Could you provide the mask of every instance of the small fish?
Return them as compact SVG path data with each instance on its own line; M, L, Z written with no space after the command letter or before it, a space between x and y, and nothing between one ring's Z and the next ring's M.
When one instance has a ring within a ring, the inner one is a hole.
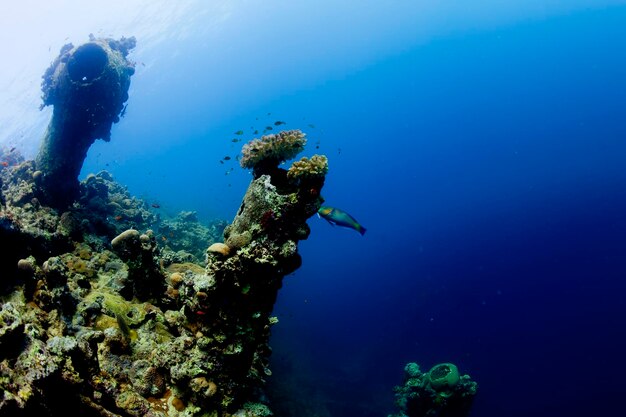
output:
M345 212L339 209L331 207L325 206L321 206L317 213L319 217L322 217L326 220L332 225L336 225L340 226L354 229L362 235L365 235L366 229L355 220L352 216Z
M4 167L8 167L9 165L10 164L6 161L2 161L1 163L0 161L0 165Z
M315 128L315 125L313 124L308 124L308 127L313 128Z
M270 126L266 126L265 129L265 130L269 131L274 129Z
M113 218L117 221L123 220L121 219L124 218L120 215L118 215Z
M235 138L230 142L236 143L239 142L239 139Z
M221 163L219 164L224 164L224 161L222 160L218 161Z
M277 121L273 123L275 124L273 125L278 126L283 125L287 123L283 121Z
M243 135L244 133L244 131L243 130L239 130L233 133L236 135Z
M258 129L257 131L256 129L253 133L254 135L255 133L255 135L259 133Z
M157 203L153 203L152 202L151 207L156 208L160 208L161 206Z
M231 157L229 156L225 156L223 159L227 161L231 159Z

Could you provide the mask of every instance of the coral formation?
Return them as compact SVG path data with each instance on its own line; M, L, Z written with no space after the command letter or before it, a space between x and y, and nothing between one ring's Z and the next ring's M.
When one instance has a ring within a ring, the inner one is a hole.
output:
M173 219L163 219L142 200L134 197L107 172L90 175L80 183L76 179L88 148L97 137L108 141L111 124L116 122L126 98L132 67L126 59L135 39L116 40L93 40L76 48L68 44L44 76L44 105L55 105L53 117L36 160L25 161L16 155L0 168L0 238L2 245L0 293L0 416L151 416L265 417L272 414L265 401L264 384L272 373L269 366L271 328L279 322L271 313L284 277L301 266L298 243L311 233L306 221L320 209L328 160L320 155L301 159L285 170L278 165L297 156L307 141L299 130L283 131L245 144L240 165L253 170L253 178L231 224L219 220L207 226L199 222L195 212L183 212ZM405 385L396 389L396 400L402 411L393 417L432 416L460 416L469 408L477 385L450 364L441 364L422 374L416 364L408 364Z
M135 297L140 300L145 300L157 297L164 292L164 277L163 272L158 261L158 250L153 232L149 229L145 234L141 234L136 230L130 229L123 232L111 241L111 246L113 250L121 259L125 261L128 267L128 283L120 292L130 298ZM127 288L128 293L124 292Z
M211 245L207 250L208 253L221 255L225 257L229 255L230 251L230 247L228 245L221 243L218 242Z
M319 210L325 171L311 177L293 176L277 165L301 151L305 136L298 131L282 132L264 138L263 145L248 145L248 149L262 149L250 162L255 174L237 214L227 227L221 220L205 227L193 212L184 212L173 219L163 220L143 201L132 196L106 172L90 175L63 196L55 186L77 180L68 166L76 167L76 155L66 155L69 160L51 164L53 157L63 159L54 141L62 113L73 123L82 120L83 107L69 105L59 92L64 82L58 71L69 71L76 53L97 61L110 48L125 56L132 44L107 40L106 44L93 40L86 49L67 47L45 77L45 104L55 104L55 113L37 161L23 161L0 170L0 237L7 245L0 262L3 274L0 290L0 415L173 416L235 416L258 417L272 415L262 402L264 382L271 373L268 365L270 328L278 322L271 312L284 276L298 268L301 262L296 243L310 235L306 220ZM99 137L108 139L108 131L119 110L104 106L92 116L98 123L79 147ZM98 76L89 63L80 71L86 79L71 80L96 85ZM85 90L87 102L97 96L100 90Z
M206 248L213 243L221 240L226 222L221 220L216 220L207 225L202 224L198 219L196 211L183 211L175 217L171 219L163 219L155 229L159 242L163 247L165 252L175 252L186 251L186 255L188 260L199 263L204 261ZM179 258L185 254L179 253Z
M53 115L36 159L37 170L41 172L41 192L38 197L48 205L63 209L68 207L79 194L77 178L89 148L96 139L110 140L110 131L112 124L117 122L127 100L131 76L134 72L134 66L126 59L128 52L135 47L135 38L109 39L96 39L91 37L89 42L76 47L71 44L63 45L59 55L44 74L42 83L43 97L43 106L54 105Z
M477 384L467 375L460 375L456 365L449 363L444 363L433 366L429 372L422 373L417 363L409 363L404 367L405 375L404 385L394 387L396 404L401 411L388 417L462 417L468 415L475 395L477 391Z
M302 157L299 161L295 161L289 169L287 174L290 179L305 179L324 177L328 171L328 159L322 155L313 155L310 159L306 157Z
M299 130L290 130L264 136L259 139L255 139L244 145L242 149L242 155L240 159L240 165L244 168L253 169L254 176L256 178L264 174L270 174L279 164L295 157L303 150L306 143L305 134Z

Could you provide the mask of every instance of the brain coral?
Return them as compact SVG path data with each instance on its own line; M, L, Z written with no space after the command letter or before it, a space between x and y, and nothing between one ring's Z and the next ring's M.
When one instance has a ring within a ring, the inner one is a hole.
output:
M288 177L293 179L308 178L316 178L325 176L328 171L328 160L326 156L322 155L313 155L310 159L306 157L302 157L299 161L295 161L289 169L287 175Z
M256 168L261 162L278 166L277 165L289 159L294 158L297 154L303 150L306 143L305 134L299 130L288 130L274 134L263 136L259 139L255 139L243 146L240 163L243 168Z

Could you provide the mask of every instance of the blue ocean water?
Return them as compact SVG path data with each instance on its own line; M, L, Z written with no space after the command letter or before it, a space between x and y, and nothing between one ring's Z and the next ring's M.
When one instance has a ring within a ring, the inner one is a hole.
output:
M478 381L480 389L472 416L566 416L621 415L625 393L623 352L626 348L626 169L626 126L623 121L626 108L626 8L569 15L461 37L452 36L419 47L291 100L289 106L316 109L327 134L324 145L332 166L324 193L328 203L348 210L369 229L365 237L312 220L313 236L302 245L304 267L285 283L277 308L283 324L275 330L275 362L296 363L304 358L309 387L331 415L375 416L392 407L388 387L401 381L403 363L415 360L427 368L439 362L452 361Z
M189 103L188 125L155 124L149 113L133 114L134 100L149 100L137 85L127 118L142 130L151 125L158 141L180 133L192 136L185 144L156 146L149 166L133 153L111 170L124 182L136 181L167 209L194 208L209 218L233 216L250 176L233 161L218 163L226 154L234 158L241 144L231 142L237 129L245 130L244 140L279 119L289 128L302 128L309 136L307 154L326 153L331 164L323 194L327 204L347 210L369 230L364 237L313 217L311 238L301 244L303 267L286 280L275 311L280 320L273 337L275 380L293 382L292 400L301 410L308 407L322 416L381 416L393 410L393 385L401 383L404 363L415 360L425 368L444 361L454 362L480 384L472 416L562 416L619 415L625 390L623 353L626 348L626 172L626 82L626 7L615 7L604 10L584 11L482 31L442 36L294 93L267 95L267 100L220 123L194 119L199 103ZM185 208L168 199L168 195L186 195ZM173 96L183 106L186 97ZM214 105L207 90L207 105Z
M127 116L114 128L111 143L98 142L91 150L82 175L106 168L134 192L160 205L164 216L183 210L197 210L203 220L233 218L251 176L234 160L243 142L279 120L308 133L307 155L325 153L331 166L322 194L327 204L347 210L367 228L365 236L312 217L310 238L299 245L304 265L284 282L275 311L281 322L275 327L272 342L275 395L288 392L294 408L319 416L384 416L394 411L392 386L402 383L402 367L411 360L427 369L438 362L453 362L480 384L472 415L488 417L621 415L625 388L626 314L626 138L626 6L612 6L521 20L484 29L447 30L423 43L395 42L393 52L317 74L305 68L333 67L327 62L344 59L332 50L308 62L306 48L298 44L270 43L254 49L255 37L233 38L229 59L224 61L211 43L167 41L151 54L163 58L152 64L147 52L134 75ZM234 36L255 23L252 19L225 29ZM321 29L320 42L328 47L333 40ZM358 48L382 49L361 39ZM255 53L238 54L238 47Z

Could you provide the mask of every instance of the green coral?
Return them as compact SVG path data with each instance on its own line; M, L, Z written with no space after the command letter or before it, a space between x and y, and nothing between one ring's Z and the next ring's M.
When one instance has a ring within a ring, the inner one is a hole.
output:
M225 242L228 247L236 250L243 247L247 245L251 242L252 238L252 234L248 229L240 233L229 233L227 238Z
M302 157L299 161L295 161L289 169L286 175L291 179L303 179L324 177L328 171L328 160L326 156L322 155L313 155L310 159L306 157Z
M305 134L299 130L288 130L269 135L263 136L259 139L255 139L243 146L240 164L243 168L254 169L261 164L273 165L277 166L281 163L294 157L303 150L306 143Z
M274 415L265 404L249 402L244 404L243 409L239 411L235 415L235 417L268 417Z

